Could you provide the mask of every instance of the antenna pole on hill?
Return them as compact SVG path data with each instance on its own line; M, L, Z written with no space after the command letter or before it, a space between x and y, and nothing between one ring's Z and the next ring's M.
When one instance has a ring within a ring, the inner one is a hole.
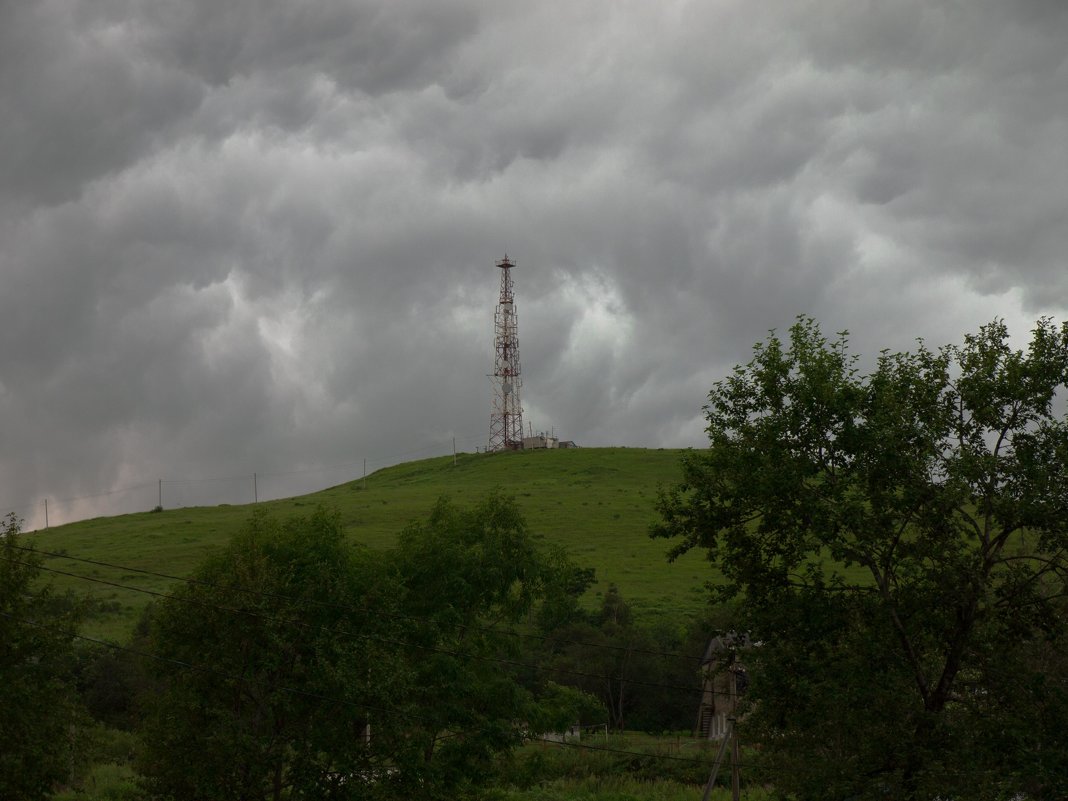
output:
M518 344L517 316L515 311L513 281L510 273L514 264L506 257L496 264L501 271L500 295L495 314L495 359L493 376L494 384L494 397L487 451L518 450L522 448L523 431L520 389L522 384Z

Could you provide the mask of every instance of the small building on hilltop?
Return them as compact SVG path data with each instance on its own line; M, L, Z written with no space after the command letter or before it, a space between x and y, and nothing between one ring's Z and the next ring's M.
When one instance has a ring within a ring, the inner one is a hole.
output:
M533 434L522 439L522 450L539 449L557 449L559 441L554 435L547 434L543 431L535 435Z

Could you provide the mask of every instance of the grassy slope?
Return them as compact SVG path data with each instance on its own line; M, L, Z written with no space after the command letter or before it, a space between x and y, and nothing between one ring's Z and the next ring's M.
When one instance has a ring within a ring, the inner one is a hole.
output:
M698 611L708 594L703 586L711 574L701 555L692 554L669 565L664 556L669 544L646 536L656 514L653 507L658 485L678 481L680 451L608 448L485 454L461 454L455 467L451 456L408 463L381 470L362 479L306 496L258 504L280 515L306 514L319 505L338 509L353 539L376 548L389 547L407 523L424 518L436 499L445 494L461 504L472 504L496 487L517 498L532 531L547 542L562 545L579 565L596 567L598 582L585 599L593 607L611 581L643 617ZM178 509L89 520L39 532L33 539L41 549L179 576L188 575L207 554L225 544L252 513L252 505ZM138 587L165 593L173 582L132 572L50 558L45 566L119 584L119 588L58 575L57 584L82 592L89 587L94 596L115 606L114 613L92 620L88 632L122 640L151 596L123 587Z

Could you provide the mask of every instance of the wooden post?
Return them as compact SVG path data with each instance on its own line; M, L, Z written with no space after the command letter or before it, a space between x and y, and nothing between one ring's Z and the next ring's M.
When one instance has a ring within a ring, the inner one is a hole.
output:
M740 801L740 772L739 745L736 726L737 694L737 674L736 665L732 664L729 675L729 684L731 708L731 712L728 722L731 734L731 769L732 801Z
M727 732L724 733L724 737L721 741L714 764L703 795L702 801L709 801L717 776L725 754L728 741L733 735L733 718L729 718L727 725Z

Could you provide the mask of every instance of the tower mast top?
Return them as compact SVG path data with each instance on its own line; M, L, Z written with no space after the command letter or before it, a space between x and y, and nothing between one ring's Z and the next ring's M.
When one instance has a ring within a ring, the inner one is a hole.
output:
M521 374L518 344L517 317L514 302L514 291L511 269L516 265L506 256L496 264L501 270L500 294L495 314L495 333L494 396L488 447L489 451L521 449L523 436L522 407L520 402Z

